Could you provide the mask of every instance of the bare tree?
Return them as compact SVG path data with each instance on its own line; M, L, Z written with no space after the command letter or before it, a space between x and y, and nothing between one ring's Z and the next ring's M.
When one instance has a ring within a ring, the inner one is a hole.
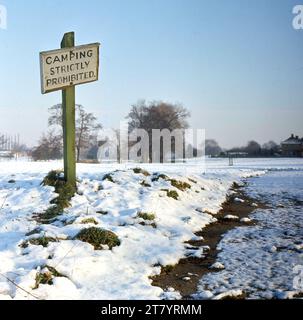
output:
M261 152L261 147L259 143L253 140L251 140L251 142L250 140L245 148L245 151L251 156L259 156Z
M40 160L51 160L58 159L62 158L62 140L58 135L51 131L46 134L43 134L39 141L39 142L38 146L33 149L32 152L32 156L35 161Z
M101 124L98 123L96 118L93 113L89 113L85 111L84 106L77 104L76 107L76 139L75 143L77 152L77 161L81 160L80 159L81 153L83 149L91 147L96 141L97 130L102 128ZM49 108L50 115L48 121L49 126L60 126L60 131L59 135L62 137L63 136L62 115L62 106L60 103Z
M143 100L139 100L136 104L132 105L131 110L127 117L129 120L129 130L131 131L134 129L144 129L147 131L150 138L149 140L150 148L150 161L151 159L151 147L152 141L151 137L152 133L152 129L167 129L170 131L177 129L185 129L189 127L188 120L190 114L186 108L181 105L168 103L161 101L155 101L148 104ZM174 143L172 140L172 148L174 148ZM161 161L163 161L163 153L161 156Z
M8 141L7 137L5 135L1 134L0 135L0 150L4 150L8 149L7 147Z
M207 139L205 142L205 154L207 155L214 156L218 156L222 151L221 147L219 145L216 140L212 139Z

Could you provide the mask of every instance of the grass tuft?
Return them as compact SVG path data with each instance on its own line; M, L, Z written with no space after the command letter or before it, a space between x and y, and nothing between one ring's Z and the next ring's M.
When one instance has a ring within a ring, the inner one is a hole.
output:
M155 220L156 217L154 213L140 212L137 215L137 217L142 219L145 220L151 221Z
M38 221L44 223L48 223L62 213L64 209L69 207L71 198L73 197L76 191L76 187L65 181L63 175L63 170L51 170L43 180L41 184L45 186L51 186L55 188L55 192L59 195L55 199L51 200L52 207L50 207L42 213L37 215L36 217Z
M44 284L51 285L53 284L53 278L56 277L64 277L63 275L58 272L55 268L48 266L44 266L40 268L42 271L37 273L35 281L35 285L34 289L36 289L38 288L40 284Z
M50 237L48 237L42 236L44 237L34 238L30 239L23 242L20 246L23 248L27 248L29 244L36 245L40 245L44 247L47 247L50 242L58 242L58 240L54 238Z
M180 199L179 198L179 196L177 192L178 191L173 190L169 190L168 192L167 190L167 196L176 200Z
M190 189L191 187L191 185L186 182L179 181L175 179L171 179L170 181L172 186L173 186L180 190L181 191L185 191L186 189Z
M93 218L86 218L82 220L81 219L81 224L93 224L97 225L99 223Z
M135 174L143 174L145 176L150 176L150 173L147 171L141 168L134 168L133 171Z
M111 249L116 246L120 246L120 241L117 236L117 235L110 231L95 227L89 227L91 228L84 229L79 232L75 237L74 239L80 240L84 242L86 242L92 245L93 245L95 250L102 250L102 245L106 245Z

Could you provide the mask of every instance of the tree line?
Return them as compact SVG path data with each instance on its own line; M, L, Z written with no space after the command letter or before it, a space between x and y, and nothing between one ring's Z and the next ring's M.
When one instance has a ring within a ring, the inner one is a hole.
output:
M167 129L170 131L177 129L185 129L189 127L188 121L190 114L188 110L181 105L168 103L161 101L156 101L148 103L143 100L139 100L136 104L132 105L130 111L126 116L128 122L129 132L137 128L145 129L150 137L153 129ZM82 105L76 105L76 139L75 143L78 162L82 160L96 160L98 148L101 142L97 140L98 132L103 126L97 120L96 116L92 113L86 111ZM31 155L34 160L52 160L62 158L63 152L63 138L62 115L62 105L58 104L49 108L49 116L48 121L49 131L43 134L39 140L38 144L32 151ZM119 129L115 129L117 136L120 135ZM172 139L172 149L174 146L174 142ZM150 154L151 152L151 139L150 140Z
M147 103L144 99L132 105L129 112L126 116L128 123L129 131L140 128L145 129L151 138L152 129L167 129L170 131L177 129L185 129L189 128L189 124L190 112L180 104L176 104L159 101L155 101ZM78 104L76 107L76 139L75 144L77 157L77 161L93 161L97 160L97 156L98 148L102 142L98 141L98 132L102 127L97 118L93 113L86 111L85 107ZM41 136L37 146L32 149L31 155L34 160L48 160L61 159L63 155L63 138L62 115L62 105L58 104L49 108L49 113L48 124L49 130ZM206 139L205 144L205 155L215 157L226 156L230 153L246 155L250 157L273 156L279 154L280 146L272 140L262 145L253 140L248 142L246 146L232 148L227 150L220 147L217 141L213 139ZM152 139L149 139L149 155L151 160L151 147ZM120 134L119 129L114 130L118 138ZM174 150L174 139L172 139L172 150ZM161 155L161 161L163 161L163 155ZM195 155L198 150L194 150Z

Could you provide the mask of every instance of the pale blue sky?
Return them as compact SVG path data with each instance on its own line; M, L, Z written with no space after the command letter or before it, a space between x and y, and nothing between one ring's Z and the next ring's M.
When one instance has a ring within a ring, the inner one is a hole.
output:
M271 139L279 141L293 132L303 136L303 30L297 31L292 28L292 8L299 0L149 0L88 0L84 1L34 0L0 0L0 4L6 5L8 13L8 30L0 30L0 133L19 133L24 141L30 145L35 144L41 133L47 129L47 107L60 102L61 91L45 95L40 94L39 52L58 48L64 32L75 30L77 45L93 42L101 42L101 61L100 78L99 82L76 87L77 101L96 114L105 127L115 127L127 114L131 105L139 99L162 100L181 103L192 112L191 124L195 127L205 128L207 137L217 139L222 146L227 147L246 143L250 138L263 142Z

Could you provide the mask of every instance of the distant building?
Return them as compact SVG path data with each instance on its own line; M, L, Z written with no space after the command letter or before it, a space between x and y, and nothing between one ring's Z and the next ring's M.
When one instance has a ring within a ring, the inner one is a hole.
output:
M293 133L290 137L281 143L282 150L282 154L283 156L292 157L303 157L303 138L299 138L299 136L294 136L294 134Z

